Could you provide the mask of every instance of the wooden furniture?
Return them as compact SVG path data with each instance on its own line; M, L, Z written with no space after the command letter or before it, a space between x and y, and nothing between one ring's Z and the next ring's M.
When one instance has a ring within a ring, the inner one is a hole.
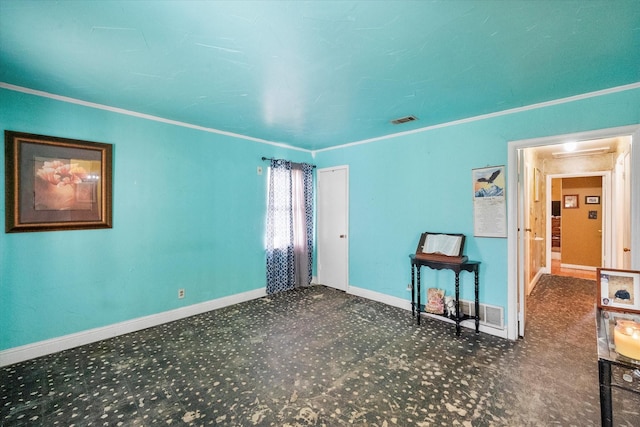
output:
M551 231L552 241L552 247L555 247L560 248L561 246L561 217L552 217Z
M598 363L601 413L601 426L606 427L613 426L612 388L640 395L640 378L636 377L635 373L640 371L640 361L626 357L616 352L613 331L617 319L632 317L632 315L596 308L596 327L598 346Z
M454 320L456 325L456 335L460 336L460 322L467 319L475 318L475 331L479 334L479 261L449 262L446 260L436 260L423 258L413 254L409 255L411 264L412 317L417 314L417 323L420 324L421 302L421 267L425 266L432 269L439 270L445 269L452 270L455 275L455 291L456 311ZM460 313L459 294L460 281L459 276L461 271L466 271L474 274L475 294L475 316L471 317Z

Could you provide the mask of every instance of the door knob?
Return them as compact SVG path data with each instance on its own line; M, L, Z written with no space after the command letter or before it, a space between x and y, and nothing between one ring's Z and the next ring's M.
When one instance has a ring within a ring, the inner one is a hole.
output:
M342 238L346 238L346 234L342 234L338 237Z
M632 250L629 248L623 248L623 251L625 252L629 252Z

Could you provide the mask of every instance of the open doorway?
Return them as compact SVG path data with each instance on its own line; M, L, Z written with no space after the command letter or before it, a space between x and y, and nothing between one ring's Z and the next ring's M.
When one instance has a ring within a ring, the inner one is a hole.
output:
M622 187L616 180L621 172L629 180L629 194L635 194L640 189L639 174L633 174L631 165L639 165L640 150L631 150L633 141L640 141L640 125L513 142L509 142L509 184L507 189L509 230L508 235L508 316L507 335L511 340L525 334L526 298L541 275L551 272L552 223L551 184L550 177L554 175L591 175L602 176L602 193L600 197L600 210L595 214L603 220L602 255L600 266L618 267L623 249L621 232L627 230L630 242L628 249L638 246L638 230L634 230L633 224L638 224L639 205L638 198L629 197L625 202L621 195ZM597 148L606 160L598 166L591 166L592 171L584 171L585 158L594 156ZM577 155L562 154L561 145L569 141L578 142ZM571 193L568 204L578 200L580 204L587 203L583 196L596 196L591 194ZM613 215L625 210L629 211L630 220L628 227L622 224L623 220ZM638 254L630 250L631 267L640 265ZM612 206L616 206L621 203L626 203L625 209L612 210ZM602 143L608 139L609 149L594 146ZM625 143L628 151L625 158ZM594 215L587 210L585 215ZM595 203L595 197L588 200ZM615 149L610 148L615 142Z
M618 218L605 218L604 191L610 187L611 171L597 171L577 174L547 174L547 183L552 183L547 189L547 203L551 202L547 217L550 222L550 233L547 233L545 272L556 275L595 280L597 268L605 265L605 259L610 258L609 253L611 246L606 239L612 234L611 225ZM583 161L582 169L589 169L589 165L600 168L598 157ZM628 145L629 137L621 137L613 141L618 145ZM612 202L618 205L617 197L612 197ZM605 139L602 143L608 143Z

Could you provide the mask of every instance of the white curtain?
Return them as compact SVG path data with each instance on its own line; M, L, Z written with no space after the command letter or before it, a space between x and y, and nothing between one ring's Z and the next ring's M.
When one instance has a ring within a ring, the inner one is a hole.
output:
M267 275L267 294L293 289L297 286L306 286L310 284L312 275L313 225L313 166L306 164L297 164L282 160L273 159L269 171L268 205L267 214L267 255L266 259Z

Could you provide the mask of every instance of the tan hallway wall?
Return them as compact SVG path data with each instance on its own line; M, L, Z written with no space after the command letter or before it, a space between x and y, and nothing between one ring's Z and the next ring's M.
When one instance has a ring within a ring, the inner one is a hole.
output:
M588 177L562 178L562 193L563 197L562 210L562 233L561 256L563 264L590 266L597 267L601 266L602 244L602 176ZM578 208L566 208L563 199L568 195L577 195ZM600 199L598 204L586 204L586 196L596 196Z

